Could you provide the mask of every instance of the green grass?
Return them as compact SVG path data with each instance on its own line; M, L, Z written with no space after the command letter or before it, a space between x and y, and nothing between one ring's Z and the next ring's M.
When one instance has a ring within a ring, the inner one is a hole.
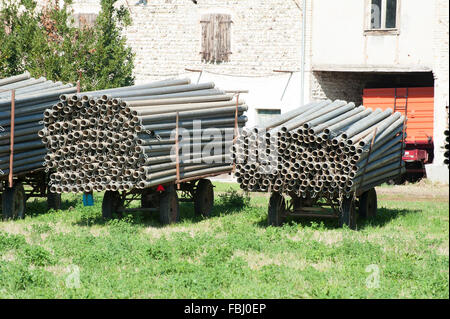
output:
M45 202L41 200L28 202L28 211L33 213L20 221L0 222L0 297L5 298L449 298L449 207L446 201L379 201L379 215L374 221L358 221L358 231L338 228L337 222L332 220L292 219L281 228L267 227L266 213L268 196L259 194L252 196L249 204L238 208L238 201L229 202L217 196L231 188L238 190L237 185L216 183L216 205L212 218L206 219L194 216L191 203L181 204L181 223L161 228L157 217L138 214L126 216L119 220L104 222L101 217L101 196L96 194L94 207L83 207L80 196L64 195L63 210L45 213ZM370 273L365 271L370 264L379 269L379 288L367 288L366 281ZM75 268L79 270L80 288L67 287L66 281L72 277Z

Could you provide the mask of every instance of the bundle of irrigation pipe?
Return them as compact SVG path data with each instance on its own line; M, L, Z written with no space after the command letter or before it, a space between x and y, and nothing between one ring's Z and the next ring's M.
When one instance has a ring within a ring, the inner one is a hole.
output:
M167 183L186 181L214 174L229 173L232 168L230 150L239 129L245 125L247 118L243 113L248 109L243 99L216 88L214 83L190 84L189 79L172 79L140 85L74 94L64 94L60 96L60 101L44 112L44 128L39 133L48 150L45 161L47 167L56 170L51 176L51 192L127 191L135 189L143 189Z
M50 81L43 77L37 78L32 78L28 72L19 75L6 78L0 79L0 180L19 173L24 174L44 167L43 164L46 153L45 147L38 135L38 131L43 128L43 111L57 102L61 94L67 94L76 92L76 88L69 84L64 85L60 82L56 82Z
M232 155L235 165L235 175L241 188L248 191L277 192L309 198L319 197L338 198L342 196L349 196L356 191L374 187L405 172L405 167L402 158L404 145L406 120L400 113L390 110L372 109L339 100L333 101L327 100L311 103L288 112L276 119L250 129L245 128L232 147Z

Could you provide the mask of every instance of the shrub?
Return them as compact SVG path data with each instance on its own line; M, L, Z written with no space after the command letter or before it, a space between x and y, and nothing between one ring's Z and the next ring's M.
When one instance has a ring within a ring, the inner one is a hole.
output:
M81 71L82 76L81 85L82 90L95 90L114 87L133 85L134 79L132 75L134 57L130 48L126 47L126 39L121 35L123 28L131 23L129 13L124 6L115 7L116 0L101 0L101 11L94 26L77 28L74 24L73 13L70 9L71 0L67 0L61 5L58 0L51 3L46 4L42 10L38 9L35 0L2 0L0 12L0 43L0 78L19 74L27 70L35 77L45 76L49 80L75 83L78 79Z
M225 207L229 207L235 209L242 209L248 206L250 202L250 198L248 194L241 194L237 192L237 191L230 188L227 192L219 195L219 204Z

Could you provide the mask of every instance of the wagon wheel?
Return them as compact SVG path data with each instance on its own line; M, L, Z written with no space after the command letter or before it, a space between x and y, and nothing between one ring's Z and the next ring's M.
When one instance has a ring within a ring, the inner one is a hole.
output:
M47 192L47 209L50 210L50 209L57 210L61 209L61 194L55 193L50 192L50 187L48 187Z
M173 187L170 187L161 195L160 200L160 220L163 225L166 225L178 222L179 220L179 205L177 193Z
M2 207L3 219L7 220L8 219L22 219L25 217L26 197L24 188L21 183L17 183L11 188L6 188L3 193L2 200Z
M285 201L283 196L279 193L274 192L271 196L269 201L268 214L268 222L269 226L280 226L283 224L285 216L286 206Z
M351 229L356 229L356 222L355 203L353 197L349 197L351 198L346 198L342 199L340 210L340 226L346 225Z
M105 219L110 219L114 217L118 212L121 207L123 206L123 202L119 192L117 191L106 191L103 198L102 207L102 217Z
M363 217L364 218L372 218L376 217L377 211L377 196L376 192L374 188L372 188L362 194L359 200L359 216Z
M194 195L194 210L196 214L205 217L209 217L211 213L214 203L214 189L212 184L210 180L206 179L201 179L198 183L197 188Z

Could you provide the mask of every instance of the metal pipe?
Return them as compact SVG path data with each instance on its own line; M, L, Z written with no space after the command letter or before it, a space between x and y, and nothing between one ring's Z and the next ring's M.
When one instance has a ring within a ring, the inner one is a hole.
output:
M9 84L21 81L28 80L30 77L30 73L27 71L21 74L5 78L1 79L0 80L0 91L2 86L5 86Z
M76 88L67 88L41 94L32 94L24 96L21 97L16 100L16 104L19 105L27 105L38 102L43 103L49 101L53 101L57 99L60 94L75 92ZM9 105L9 101L0 101L0 107L1 107Z

